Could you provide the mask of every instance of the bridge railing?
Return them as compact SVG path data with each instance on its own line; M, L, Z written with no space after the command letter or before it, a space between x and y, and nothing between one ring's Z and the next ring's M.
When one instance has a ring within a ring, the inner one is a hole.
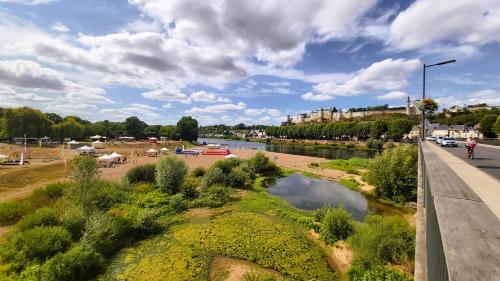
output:
M420 280L438 281L445 280L500 280L500 221L487 206L430 147L428 143L419 143L419 178L420 187L424 194L419 197L419 209L417 213L417 228L424 227L424 231L417 229L417 242L416 261L417 265L415 279ZM424 222L419 222L419 211L421 214L420 219ZM421 260L424 264L418 264Z

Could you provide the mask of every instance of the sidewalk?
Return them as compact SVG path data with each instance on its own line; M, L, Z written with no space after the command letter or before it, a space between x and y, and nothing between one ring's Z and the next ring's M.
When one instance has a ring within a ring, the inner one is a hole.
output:
M500 193L498 189L500 185L500 181L499 181L493 177L443 149L434 144L429 143L429 147L443 160L448 164L448 165L481 199L491 210L500 220Z

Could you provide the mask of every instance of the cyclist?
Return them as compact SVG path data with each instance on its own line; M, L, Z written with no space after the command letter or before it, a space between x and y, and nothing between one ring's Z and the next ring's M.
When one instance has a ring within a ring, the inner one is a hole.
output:
M475 148L477 144L475 140L471 137L469 137L466 142L465 145L465 146L467 150L467 155L469 158L474 157L474 148Z

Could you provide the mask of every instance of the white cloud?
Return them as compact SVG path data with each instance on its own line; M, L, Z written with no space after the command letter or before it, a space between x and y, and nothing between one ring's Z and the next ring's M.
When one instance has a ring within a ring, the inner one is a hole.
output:
M474 104L485 103L489 105L500 105L500 91L491 89L486 89L463 95L462 93L461 95L445 96L439 97L435 99L438 103L441 108L448 108L455 105L463 106L465 104L469 105Z
M181 92L179 88L175 86L171 85L168 85L160 89L142 93L141 95L145 98L148 99L163 101L176 101L180 102L189 103L190 101L189 97Z
M190 99L194 102L213 103L217 103L215 102L222 103L229 103L232 101L228 98L223 97L216 95L218 94L202 91L197 91L199 92L195 92L190 95Z
M173 107L172 103L167 103L163 105L162 104L162 108L169 109Z
M399 100L404 99L408 97L408 95L406 92L400 91L391 91L391 92L381 95L377 96L377 99L382 100Z
M46 68L35 62L24 60L15 60L13 61L0 61L0 81L13 86L24 88L34 88L54 90L60 90L64 89L64 80L62 75L56 71Z
M256 116L264 114L268 115L272 117L277 117L281 115L281 113L278 109L270 108L271 109L265 108L261 108L257 109L246 109L245 111L245 115L252 116Z
M13 3L27 5L46 5L55 2L60 1L58 0L0 0L0 3L4 2L5 3Z
M58 32L65 33L69 31L69 28L63 24L59 22L56 23L51 26L51 28L52 30Z
M240 111L245 109L246 108L246 104L242 102L237 103L239 104L235 104L229 103L212 105L204 107L194 107L186 111L185 112L185 113L193 115L212 114L217 114L230 112L235 111Z
M316 94L312 92L308 92L302 95L301 94L301 98L305 100L318 101L325 101L334 99L335 98L331 95L323 94Z
M467 0L441 1L425 0L416 1L405 10L399 13L390 26L388 44L393 47L402 50L414 49L428 46L442 42L452 42L454 46L469 45L483 45L492 42L500 42L500 2L496 0L477 0L473 1Z
M144 104L134 103L124 108L110 108L100 109L100 113L113 120L122 120L129 117L133 116L137 116L141 119L145 119L147 121L151 121L161 117L162 116L154 111L159 111L159 108Z
M302 96L306 99L327 100L326 95L335 96L348 96L383 90L397 90L408 84L408 80L412 73L421 67L420 61L416 59L398 59L394 60L389 58L372 64L367 68L359 70L354 77L342 84L331 82L326 82L317 84L313 88L316 92L324 96L320 96L309 93Z

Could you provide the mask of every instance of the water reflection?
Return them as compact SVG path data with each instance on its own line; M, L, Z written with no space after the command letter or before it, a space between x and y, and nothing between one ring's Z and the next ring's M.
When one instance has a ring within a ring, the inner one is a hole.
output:
M342 203L345 207L352 215L354 220L362 221L367 212L368 206L367 199L361 193L353 191L335 182L319 179L308 178L300 174L296 173L287 177L278 179L275 184L269 188L269 192L284 199L294 206L298 208L310 210L318 209L326 203L330 203L335 206Z

